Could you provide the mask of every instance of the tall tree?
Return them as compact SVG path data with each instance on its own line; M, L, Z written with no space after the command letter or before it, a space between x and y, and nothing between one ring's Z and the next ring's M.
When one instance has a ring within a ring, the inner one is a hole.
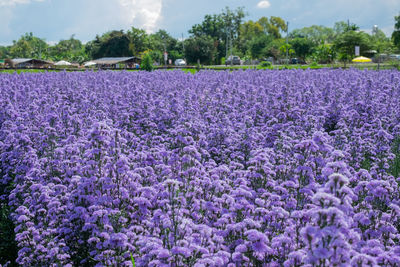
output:
M215 61L216 51L213 38L209 36L199 36L195 37L192 37L185 40L185 54L188 62L195 63L199 60L203 64L207 64L211 63Z
M335 37L335 31L331 28L323 26L316 25L312 25L312 26L299 29L295 29L290 33L290 37L293 38L305 38L312 41L315 45L318 45L326 43L331 43L334 41Z
M254 52L257 51L262 51L257 47L264 42L260 41L262 37L266 36L263 31L263 27L257 22L255 22L251 20L250 20L246 22L245 22L241 25L240 32L240 41L238 47L238 49L243 53L241 54L246 54L247 51L250 51L252 58L256 58L259 56L254 56L261 54L258 52ZM254 49L251 53L250 49L250 45ZM263 44L265 48L265 46L267 44Z
M267 56L268 52L267 47L268 49L268 45L273 41L272 37L264 34L259 34L261 35L255 36L248 42L248 49L252 59L259 59Z
M34 36L32 32L28 33L27 33L21 37L18 41L13 41L13 44L10 49L10 53L12 57L17 58L17 57L24 58L47 58L47 52L48 44L42 39L35 36Z
M203 21L201 24L197 24L193 26L189 33L194 37L208 36L212 38L214 42L214 49L216 53L214 60L218 63L222 57L226 56L227 40L229 45L231 45L231 43L234 48L238 48L240 43L240 31L243 20L246 14L243 8L240 7L233 11L227 7L219 14L209 15L205 16Z
M74 35L72 35L69 39L65 40L60 40L57 44L53 46L48 49L49 53L49 57L56 61L61 60L66 60L74 62L78 62L81 63L89 59L85 52L85 48L81 41L77 39L76 39Z
M111 57L131 56L132 54L129 49L130 41L128 35L122 31L114 31L108 32L104 34L100 37L96 35L96 39L90 42L86 46L86 51L92 58Z
M353 23L350 23L348 20L347 22L343 21L339 21L334 24L334 28L333 28L336 35L339 35L349 31L355 31L359 30L359 26Z
M391 38L388 38L382 30L378 28L372 34L370 38L370 41L372 45L372 48L376 50L378 54L383 53L391 53L394 49L393 44L390 39Z
M355 46L359 46L361 54L363 55L373 47L369 39L369 35L367 33L354 31L348 31L338 36L334 43L334 48L339 54L340 59L346 62L353 58L355 55Z
M395 16L395 21L394 30L392 34L392 40L394 44L400 52L400 14L399 16Z
M128 36L130 41L129 48L130 52L134 55L137 56L149 49L150 45L149 40L149 38L145 30L132 27L127 33Z
M290 43L291 45L294 50L296 55L304 62L305 62L306 58L307 57L311 55L315 46L315 45L312 41L312 40L305 38L295 38L290 41Z
M0 46L0 59L2 59L10 57L10 47L8 46Z
M270 18L266 17L261 17L258 21L258 22L263 28L265 33L270 35L274 38L277 39L281 38L281 32L286 32L287 30L287 25L285 21L282 18L278 17L271 16Z

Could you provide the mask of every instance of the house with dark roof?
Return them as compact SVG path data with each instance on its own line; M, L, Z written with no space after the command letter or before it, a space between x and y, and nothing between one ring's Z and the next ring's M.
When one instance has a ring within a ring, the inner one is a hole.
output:
M133 57L135 56L131 57L106 57L93 60L90 62L96 63L97 66L101 68L134 68L136 64L140 64L141 60L139 57Z
M10 67L15 68L44 68L49 67L53 65L53 63L49 61L39 59L23 58L16 58L14 59L10 59L6 60L6 62Z

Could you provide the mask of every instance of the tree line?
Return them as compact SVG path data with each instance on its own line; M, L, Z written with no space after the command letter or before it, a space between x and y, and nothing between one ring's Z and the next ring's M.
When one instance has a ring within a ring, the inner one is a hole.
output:
M14 42L9 46L0 46L0 58L37 58L55 61L64 60L81 63L93 59L103 57L142 56L147 53L156 62L163 63L163 53L167 50L169 59L185 58L189 63L216 64L224 64L227 55L236 55L245 60L260 59L282 60L295 57L301 62L329 63L337 60L348 61L355 56L355 46L359 46L362 55L371 57L377 54L385 54L400 53L400 15L394 18L395 28L391 37L387 37L382 30L376 28L369 34L359 30L358 26L352 23L341 21L335 23L333 27L315 25L289 31L287 22L282 18L273 16L260 18L256 21L244 20L247 14L244 8L231 9L227 7L218 14L207 14L201 23L193 25L189 31L189 37L183 40L172 37L167 31L162 30L149 34L142 29L133 27L127 31L117 30L107 32L84 44L73 35L68 39L60 41L54 45L50 45L43 39L35 36L31 33L27 33Z

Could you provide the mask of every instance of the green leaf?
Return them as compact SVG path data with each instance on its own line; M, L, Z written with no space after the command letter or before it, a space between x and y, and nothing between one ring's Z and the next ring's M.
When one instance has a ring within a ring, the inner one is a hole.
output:
M135 267L135 261L133 257L132 253L130 253L131 259L131 260L133 267Z

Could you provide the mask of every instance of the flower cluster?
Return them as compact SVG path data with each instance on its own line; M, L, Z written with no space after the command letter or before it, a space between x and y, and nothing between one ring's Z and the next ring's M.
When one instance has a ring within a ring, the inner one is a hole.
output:
M131 266L133 257L137 266L364 266L400 266L400 73L396 71L324 70L304 70L262 71L249 70L233 72L202 71L194 75L179 71L133 72L90 72L0 75L0 205L8 220L0 225L13 225L7 234L15 239L16 263L26 266ZM0 246L0 264L6 264L8 260L3 242Z

